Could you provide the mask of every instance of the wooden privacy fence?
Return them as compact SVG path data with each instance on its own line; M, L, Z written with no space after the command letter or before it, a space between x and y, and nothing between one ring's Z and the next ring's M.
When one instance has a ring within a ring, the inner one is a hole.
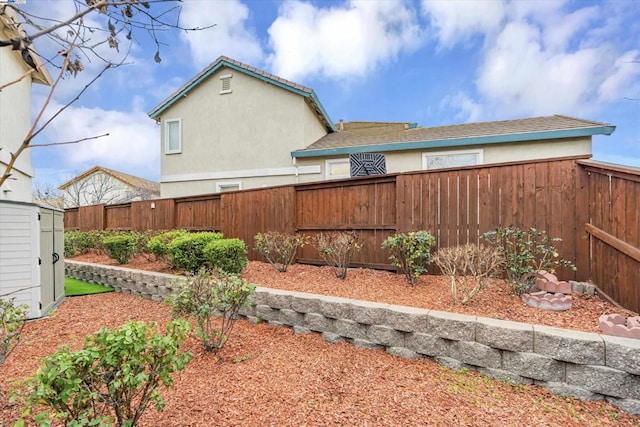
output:
M480 241L482 234L499 226L535 227L563 240L557 245L563 258L575 261L577 273L565 268L559 273L563 279L592 280L621 304L633 310L640 310L638 270L639 256L638 211L637 200L640 195L640 174L624 168L613 168L580 158L563 158L416 172L267 188L181 198L152 200L105 206L101 205L67 209L65 216L65 230L116 229L142 231L149 229L164 230L177 228L221 231L225 236L242 238L249 248L249 259L261 259L253 250L255 233L268 231L295 232L313 236L325 231L356 230L362 247L353 265L392 269L387 252L381 249L382 242L392 234L427 229L437 238L437 248ZM311 263L321 262L314 248L308 245L299 252L298 261Z

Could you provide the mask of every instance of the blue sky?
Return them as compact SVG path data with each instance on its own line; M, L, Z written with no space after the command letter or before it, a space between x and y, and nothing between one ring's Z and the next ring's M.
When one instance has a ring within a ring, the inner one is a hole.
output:
M640 3L632 0L592 1L519 0L466 1L372 0L358 1L184 0L181 20L185 27L216 25L208 30L192 33L173 31L162 34L161 64L153 62L155 50L143 33L136 37L126 65L107 74L45 132L35 143L66 141L109 132L110 137L73 145L32 149L37 182L56 185L97 164L157 181L160 174L159 128L145 113L222 54L313 88L333 121L406 121L428 126L562 114L615 124L617 128L612 136L594 136L594 159L640 167L640 100L640 88ZM85 73L65 80L53 99L60 106L87 82L99 64L87 63ZM58 0L52 13L50 0L27 0L26 8L63 17L73 10L72 2ZM34 108L44 99L44 87L34 89ZM49 47L44 42L36 48L46 51ZM91 18L101 23L99 15Z

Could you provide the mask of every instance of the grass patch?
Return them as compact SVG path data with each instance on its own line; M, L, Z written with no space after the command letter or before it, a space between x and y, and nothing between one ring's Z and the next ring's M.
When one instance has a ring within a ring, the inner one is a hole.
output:
M78 296L110 292L114 291L115 289L92 283L90 283L67 277L65 277L65 296Z

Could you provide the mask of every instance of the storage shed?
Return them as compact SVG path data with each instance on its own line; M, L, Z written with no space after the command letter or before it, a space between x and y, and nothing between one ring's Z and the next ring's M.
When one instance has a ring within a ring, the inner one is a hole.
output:
M32 319L44 316L64 298L64 212L59 210L23 202L0 200L0 298L15 298L15 304L25 304L29 306L28 318Z

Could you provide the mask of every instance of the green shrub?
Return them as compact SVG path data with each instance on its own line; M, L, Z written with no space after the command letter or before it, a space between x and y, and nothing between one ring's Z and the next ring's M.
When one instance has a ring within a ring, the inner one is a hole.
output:
M249 283L236 275L226 273L218 270L211 273L203 269L196 275L192 275L183 283L179 286L176 295L168 299L168 303L172 305L173 315L190 315L195 317L197 321L197 334L202 339L204 350L216 353L222 349L230 335L239 311L243 305L248 304L248 297L255 292L255 285ZM214 318L220 316L220 330L214 324Z
M211 242L222 238L222 233L206 232L200 232L198 233L193 233L180 237L175 238L168 246L168 255L174 268L181 269L194 273L198 271L203 267L207 265L206 259L204 255L204 248Z
M431 249L436 243L435 238L428 232L423 230L421 231L411 232L388 237L382 244L382 248L389 249L389 260L404 273L408 281L413 285L419 276L427 271L427 267L431 260Z
M314 244L320 255L324 259L326 263L334 268L336 276L341 279L345 279L347 275L347 270L355 252L360 250L361 247L358 242L358 235L354 232L332 232L330 233L320 233L314 240Z
M461 303L466 304L481 291L502 268L502 257L500 253L495 247L473 244L464 245L442 248L434 255L433 261L449 279L452 298L455 304ZM462 298L458 297L462 293Z
M28 305L15 305L15 298L9 299L0 299L0 364L1 366L14 348L18 345L23 327L24 327L26 317L28 313Z
M571 261L561 259L557 250L553 243L562 240L558 238L551 238L543 231L535 228L523 229L516 227L505 228L499 227L492 231L486 233L482 236L500 251L504 260L504 268L512 292L519 295L526 292L532 286L539 271L543 270L553 273L557 267L563 266L571 268L575 271L575 267Z
M100 232L94 231L89 232L73 231L68 231L64 233L64 245L65 257L72 258L77 255L87 253L91 250L98 250L102 248L102 236Z
M255 245L254 250L264 257L278 272L286 272L289 265L293 263L297 250L307 244L308 237L300 234L291 234L272 231L263 234L259 233L254 237L255 241Z
M106 237L103 242L104 247L109 257L115 260L120 264L126 264L132 256L136 253L137 247L137 235L130 233L122 233L110 237Z
M238 274L242 272L246 266L248 261L247 256L247 251L245 243L241 239L235 238L229 239L221 239L212 241L205 246L204 251L204 255L206 262L206 266L210 269L219 269L228 273Z
M179 352L179 347L184 342L190 326L185 320L174 320L167 325L166 335L156 332L154 323L129 322L117 330L103 329L85 339L83 350L73 351L66 347L45 358L43 364L34 376L26 380L23 395L26 406L23 417L33 416L38 425L48 425L52 417L72 426L101 425L136 426L144 411L152 403L159 412L163 408L164 402L158 390L159 385L170 386L173 381L171 374L184 368L191 358L191 354ZM43 406L47 407L48 411L32 414L35 409Z
M154 254L157 258L162 259L166 258L168 251L168 246L171 242L177 238L187 236L189 235L189 232L185 230L171 230L156 235L150 238L147 244L147 249L150 253Z

